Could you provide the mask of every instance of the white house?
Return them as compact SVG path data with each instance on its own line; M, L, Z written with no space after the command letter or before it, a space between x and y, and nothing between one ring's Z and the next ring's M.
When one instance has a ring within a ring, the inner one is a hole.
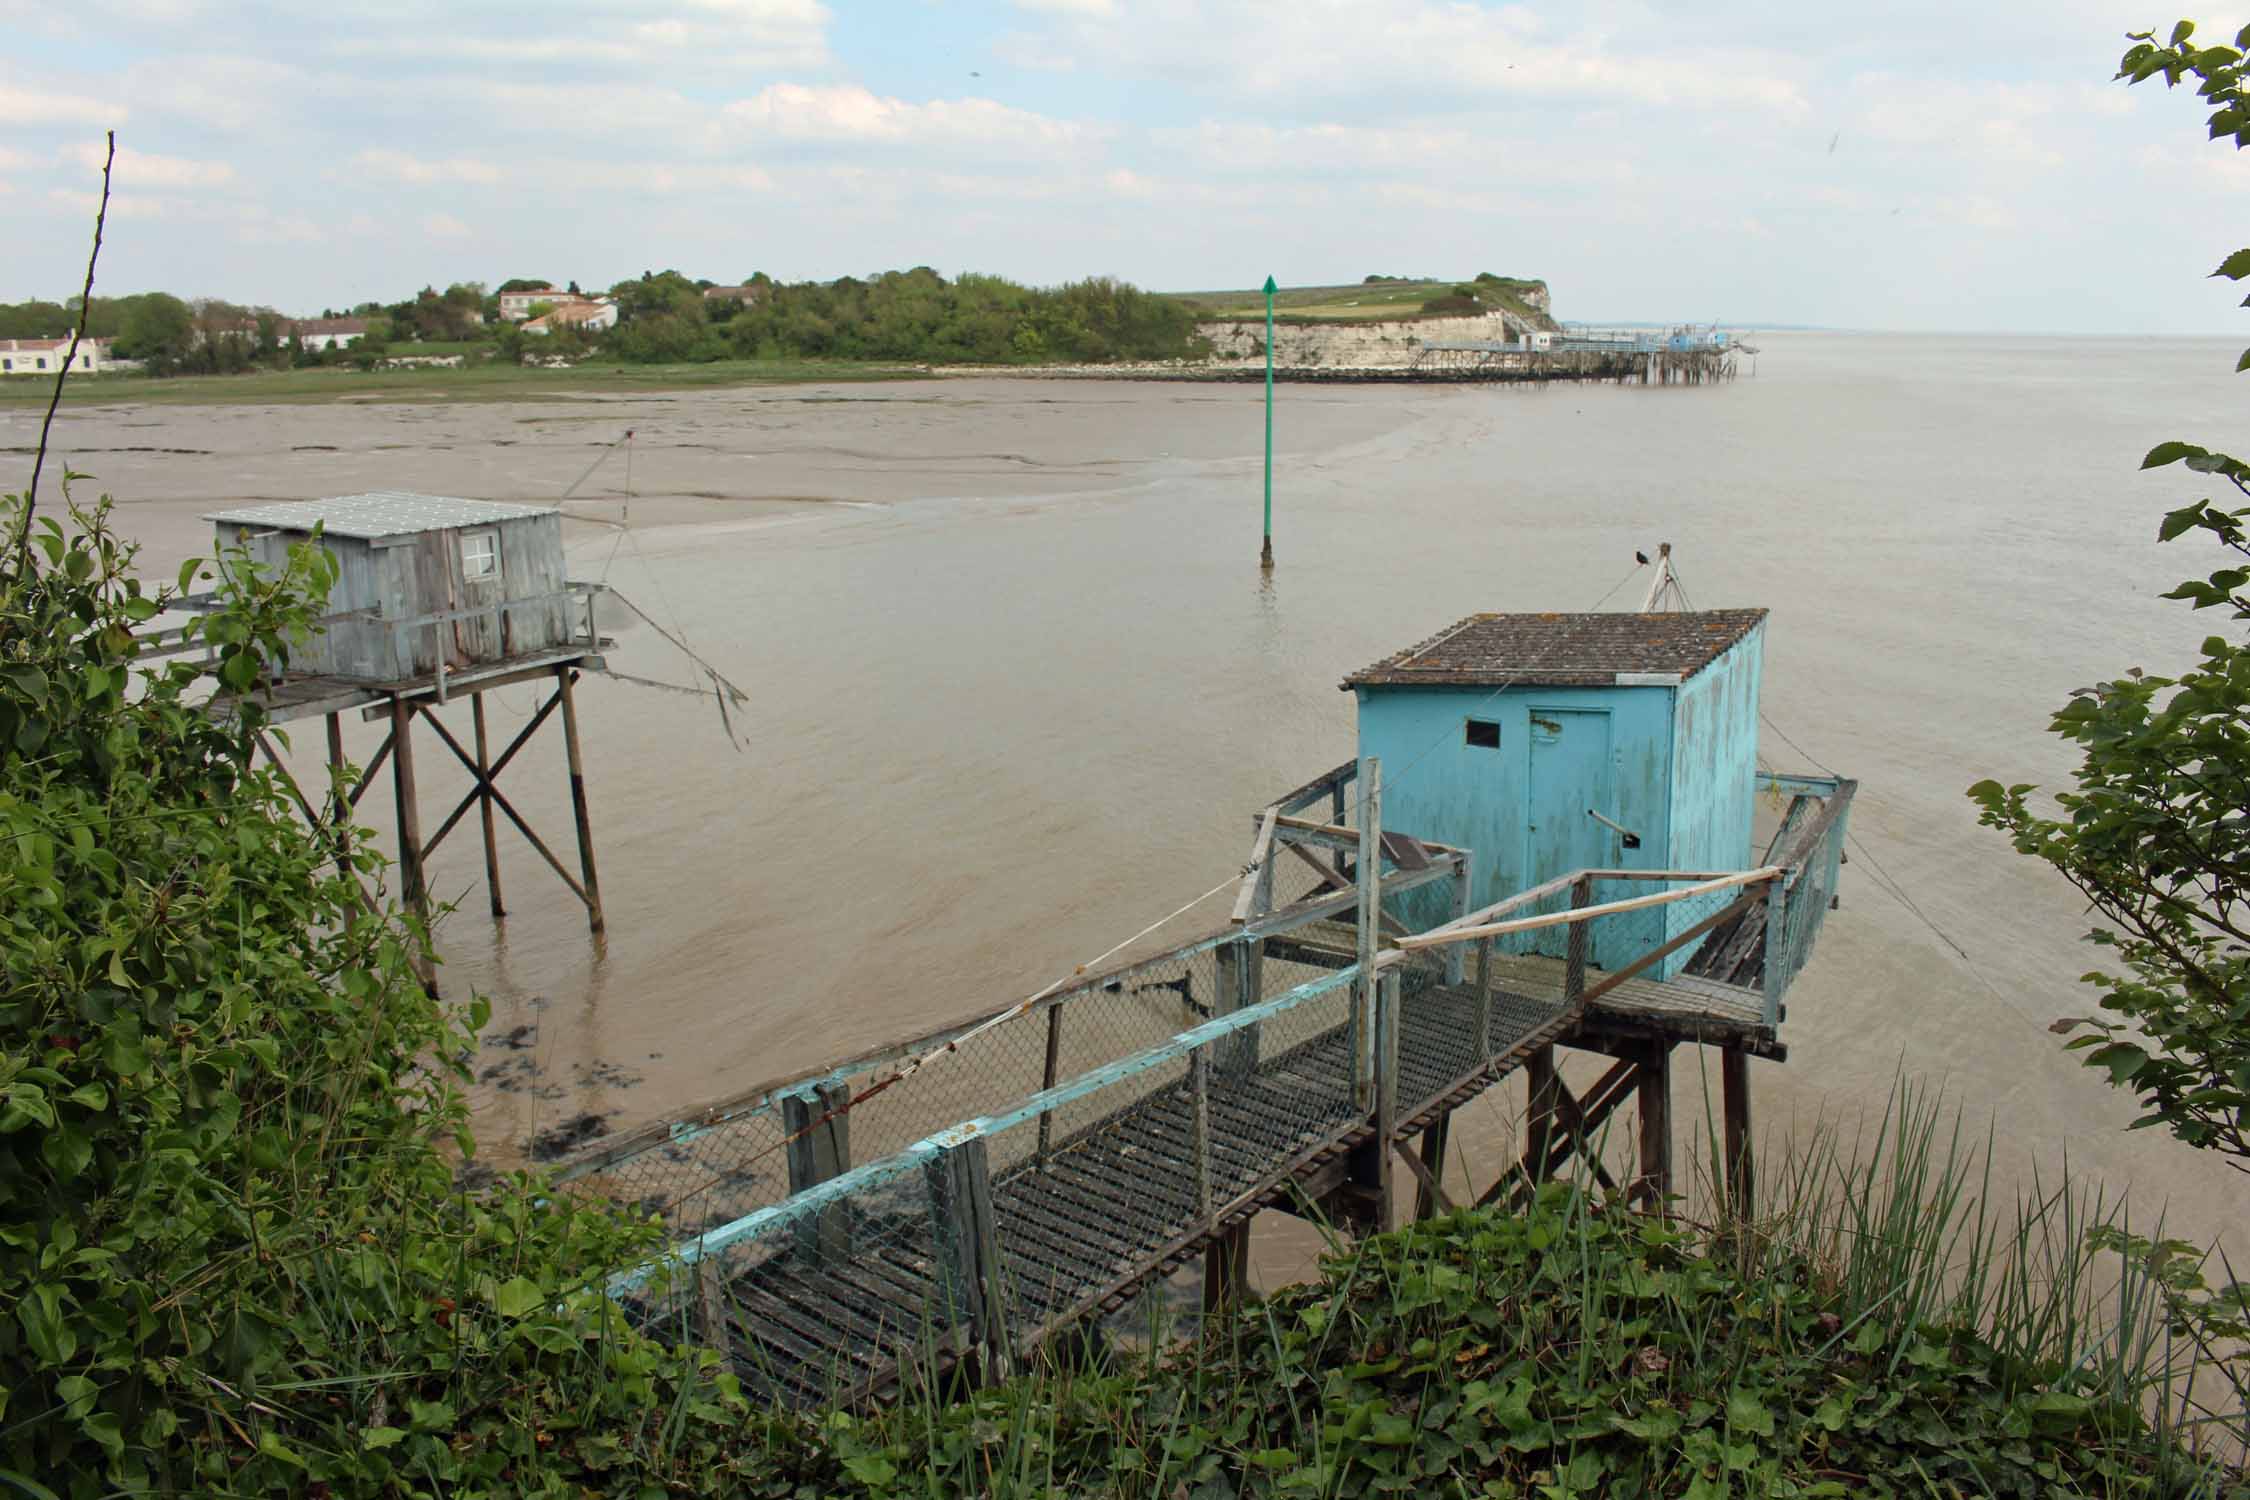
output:
M550 286L533 289L501 292L498 299L500 316L507 321L522 322L530 317L532 308L541 303L557 304L580 300L576 295Z
M53 374L61 369L70 345L68 337L56 339L0 339L0 376ZM76 372L94 373L121 368L138 368L138 362L116 360L112 352L112 341L105 338L88 338L81 342L70 367Z
M583 299L566 297L543 316L523 323L523 332L528 335L544 336L561 327L573 326L590 333L614 328L618 321L618 308L612 299Z
M300 320L293 325L293 335L299 346L307 350L320 351L349 347L364 337L367 329L367 320L359 318L321 318Z

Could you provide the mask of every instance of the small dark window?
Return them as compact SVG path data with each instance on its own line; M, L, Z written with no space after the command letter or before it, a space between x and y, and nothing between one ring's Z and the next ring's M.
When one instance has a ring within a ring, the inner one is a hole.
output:
M1466 744L1472 747L1487 748L1500 748L1500 727L1497 722L1473 719L1466 720Z

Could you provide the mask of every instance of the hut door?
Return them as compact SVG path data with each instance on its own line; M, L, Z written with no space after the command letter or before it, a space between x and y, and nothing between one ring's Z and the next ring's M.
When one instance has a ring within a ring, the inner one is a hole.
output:
M1530 796L1527 817L1527 884L1537 884L1578 869L1607 866L1614 857L1610 831L1586 813L1586 809L1610 807L1612 782L1610 715L1606 710L1548 709L1535 707L1530 710ZM1566 956L1568 927L1535 929L1531 951L1557 957ZM1567 895L1547 909L1568 907Z

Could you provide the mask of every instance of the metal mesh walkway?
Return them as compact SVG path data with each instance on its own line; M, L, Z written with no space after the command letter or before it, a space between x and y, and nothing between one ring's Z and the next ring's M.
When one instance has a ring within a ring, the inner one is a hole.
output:
M1322 1030L1271 1056L1252 1060L1240 1034L1230 1059L1215 1047L1202 1127L1190 1079L1174 1079L991 1175L990 1195L998 1262L977 1298L999 1302L1011 1345L1027 1345L1157 1272L1208 1236L1213 1223L1288 1192L1292 1177L1369 1132L1365 1117L1353 1108L1353 1019L1342 1014ZM880 1193L842 1204L839 1220L810 1220L779 1250L722 1257L705 1271L701 1291L666 1304L687 1332L729 1348L749 1386L770 1400L810 1406L885 1387L919 1356L946 1359L961 1347L958 1325L972 1298L948 1279L943 1238L919 1181L900 1178L887 1203ZM1560 1006L1500 991L1491 998L1487 1037L1476 1037L1477 993L1420 974L1401 986L1398 1062L1401 1119L1461 1089L1466 1075L1483 1071L1474 1088L1490 1087L1569 1018Z

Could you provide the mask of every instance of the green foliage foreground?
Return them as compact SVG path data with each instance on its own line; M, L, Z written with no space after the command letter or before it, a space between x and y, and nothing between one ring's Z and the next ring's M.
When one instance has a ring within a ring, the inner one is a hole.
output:
M401 926L370 914L271 774L253 768L248 727L198 710L200 668L185 659L137 664L133 636L170 593L144 588L100 511L66 528L11 501L0 522L0 923L0 1494L488 1494L537 1492L539 1473L669 1473L681 1415L727 1399L732 1383L630 1335L587 1277L645 1250L655 1230L591 1205L540 1202L528 1180L470 1195L455 1186L454 1163L468 1144L460 1090L480 1016L438 1003L415 984ZM198 621L222 685L241 689L301 635L327 582L319 549L305 548L282 577L230 558L231 605Z
M2125 1227L2071 1191L2036 1194L2009 1224L1976 1210L1975 1167L1927 1106L1907 1099L1864 1156L1823 1146L1768 1165L1778 1215L1749 1230L1667 1226L1551 1189L1525 1217L1468 1213L1369 1241L1310 1284L1225 1316L1184 1349L1098 1355L978 1393L913 1379L901 1404L865 1416L754 1411L716 1353L665 1345L627 1327L602 1283L657 1244L657 1226L521 1176L469 1191L454 1169L472 1148L460 1088L482 1010L441 1004L413 981L414 931L364 908L352 878L382 874L363 845L349 873L250 753L253 724L199 709L207 672L239 691L302 637L329 579L317 547L271 576L238 554L217 560L227 603L195 624L214 661L137 660L134 637L171 595L144 587L102 509L28 521L20 500L0 517L0 998L0 1494L411 1496L1112 1494L1122 1496L1440 1494L2222 1494L2228 1479L2195 1463L2160 1291L2135 1265L2098 1293L2088 1229Z

